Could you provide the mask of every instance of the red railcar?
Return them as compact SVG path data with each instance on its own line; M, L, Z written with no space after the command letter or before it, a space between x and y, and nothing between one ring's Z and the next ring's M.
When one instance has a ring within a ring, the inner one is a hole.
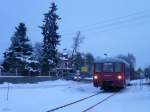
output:
M128 63L123 60L119 59L113 59L108 58L97 62L95 62L94 67L93 79L93 83L95 87L100 87L104 89L109 87L120 88L127 87L125 86L129 83L130 79L130 68Z

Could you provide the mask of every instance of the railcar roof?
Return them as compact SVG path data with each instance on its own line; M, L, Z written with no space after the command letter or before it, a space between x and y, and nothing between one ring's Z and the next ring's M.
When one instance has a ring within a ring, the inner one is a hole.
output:
M124 63L128 65L129 65L129 63L122 59L116 58L104 58L106 59L101 59L97 61L94 62L97 63L102 63L113 62L111 63L115 62Z

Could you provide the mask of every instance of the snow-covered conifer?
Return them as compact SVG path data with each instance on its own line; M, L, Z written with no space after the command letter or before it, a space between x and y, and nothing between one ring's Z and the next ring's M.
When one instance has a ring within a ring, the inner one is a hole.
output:
M31 60L32 54L32 46L29 39L28 38L26 33L27 29L24 23L20 23L18 27L15 28L16 30L14 34L11 38L11 44L9 48L5 51L4 56L4 61L3 65L6 70L10 72L16 72L16 69L19 73L23 73L22 74L26 71L28 70L25 69L28 64L29 61L27 60Z
M48 75L48 73L49 71L54 69L57 66L58 60L57 44L58 46L59 44L60 35L57 33L58 27L58 23L56 22L60 19L59 17L56 13L57 9L57 5L56 7L55 3L52 3L49 11L45 15L44 22L43 20L43 25L40 27L42 30L43 39L42 56L41 64L42 72L43 75Z

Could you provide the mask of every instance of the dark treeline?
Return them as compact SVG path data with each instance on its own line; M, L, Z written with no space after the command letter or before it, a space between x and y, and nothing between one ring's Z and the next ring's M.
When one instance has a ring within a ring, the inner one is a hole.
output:
M42 31L43 39L42 46L39 46L39 51L37 52L41 54L36 54L34 49L27 35L27 29L25 24L23 23L19 23L19 25L15 28L16 30L11 38L11 44L9 48L5 51L4 56L4 60L3 64L4 70L8 71L6 72L16 73L20 73L23 75L27 75L39 74L48 75L48 71L52 70L52 69L56 68L56 67L58 63L58 52L57 47L59 44L60 35L57 33L58 27L57 23L60 18L59 17L56 13L57 9L57 6L54 4L56 3L52 3L49 12L44 14L44 16L43 25L41 26L40 27ZM38 57L34 55L39 55L40 58L36 58L34 57ZM36 47L37 49L37 44Z
M94 62L94 58L92 54L88 53L87 54L81 53L78 50L82 40L81 34L79 31L77 34L73 39L73 45L72 52L68 53L58 52L57 46L61 43L60 42L61 35L58 34L58 28L59 30L58 22L61 18L56 14L57 8L56 3L52 3L50 8L48 12L44 14L44 18L43 23L40 27L43 38L43 41L35 44L34 46L32 45L28 36L27 35L27 28L25 24L21 22L16 28L15 26L15 31L11 38L11 44L8 49L4 52L4 60L2 65L4 69L3 70L3 71L11 73L15 73L15 75L21 75L26 76L35 75L50 75L50 72L55 72L67 70L67 71L76 72L76 70L80 70L81 67L86 66L88 70L88 72L92 72L92 65Z

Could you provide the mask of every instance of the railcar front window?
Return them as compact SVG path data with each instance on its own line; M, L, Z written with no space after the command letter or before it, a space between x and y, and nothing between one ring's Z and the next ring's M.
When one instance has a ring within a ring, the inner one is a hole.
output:
M113 72L113 64L111 63L104 63L103 66L103 72Z
M115 72L122 72L122 64L120 63L115 63Z
M96 64L95 65L95 71L97 72L101 72L101 65L102 64L98 63Z

